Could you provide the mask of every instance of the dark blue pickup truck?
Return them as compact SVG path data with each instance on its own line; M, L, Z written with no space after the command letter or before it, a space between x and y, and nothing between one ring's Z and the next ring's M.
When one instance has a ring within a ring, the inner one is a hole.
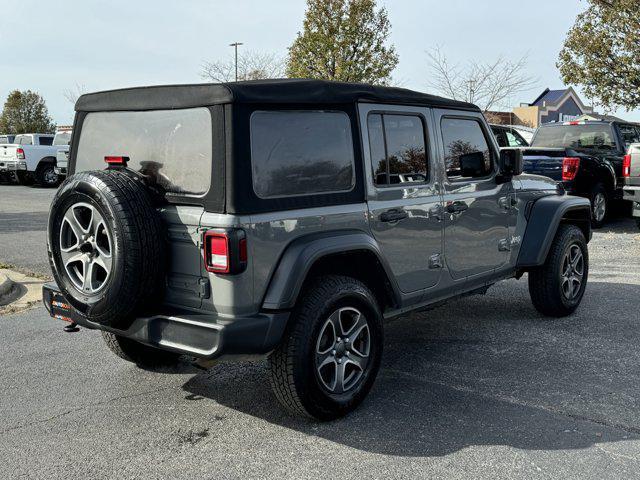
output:
M547 176L563 184L568 193L590 199L592 208L592 225L596 228L603 226L609 212L611 201L622 199L623 176L622 169L623 159L629 144L640 142L640 125L615 121L573 121L545 124L539 127L531 142L531 146L524 149L524 172Z

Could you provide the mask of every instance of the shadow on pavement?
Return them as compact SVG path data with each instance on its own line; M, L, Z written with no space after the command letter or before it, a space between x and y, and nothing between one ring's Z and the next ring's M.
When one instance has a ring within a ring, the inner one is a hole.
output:
M637 318L626 314L629 307L620 298L640 299L640 286L608 283L590 283L583 305L574 316L557 320L540 317L530 304L525 282L513 282L509 290L497 285L486 295L456 301L432 311L388 322L386 326L385 355L379 377L369 397L359 409L347 418L329 423L316 423L286 415L271 394L265 361L241 367L232 363L222 364L189 380L183 387L189 400L208 398L226 406L278 425L364 451L400 456L441 456L475 445L503 445L530 450L582 449L600 443L640 437L639 407L640 357L636 347L640 338Z

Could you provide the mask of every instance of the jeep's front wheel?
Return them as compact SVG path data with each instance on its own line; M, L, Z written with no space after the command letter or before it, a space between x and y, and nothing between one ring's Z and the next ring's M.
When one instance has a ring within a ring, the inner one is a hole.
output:
M345 415L355 409L364 399L372 387L380 366L383 347L382 313L371 291L361 282L349 277L330 275L318 277L303 294L294 311L288 331L282 343L269 357L272 388L278 400L290 412L322 420L331 420Z
M175 353L154 348L124 337L108 332L102 331L103 340L109 349L120 358L144 368L157 368L166 366L170 366L178 362L180 354Z
M557 317L567 316L574 312L581 302L587 284L589 263L587 244L583 232L574 225L561 225L557 232L544 265L531 270L528 277L530 295L535 308L541 313L548 316Z

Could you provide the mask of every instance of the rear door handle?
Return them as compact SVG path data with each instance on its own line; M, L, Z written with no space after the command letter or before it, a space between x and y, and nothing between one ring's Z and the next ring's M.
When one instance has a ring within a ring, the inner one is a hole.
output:
M460 201L456 201L447 205L446 210L447 208L447 212L452 213L458 213L466 210L469 208L467 203Z
M379 218L381 222L393 222L401 220L407 218L408 216L407 212L403 210L391 209L380 214Z

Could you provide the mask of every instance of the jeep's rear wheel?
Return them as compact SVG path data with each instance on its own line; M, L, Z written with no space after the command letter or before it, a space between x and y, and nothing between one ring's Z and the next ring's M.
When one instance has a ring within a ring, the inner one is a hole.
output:
M48 232L49 259L56 282L69 303L90 321L114 328L126 328L134 317L148 310L151 305L159 303L163 293L166 253L165 236L160 218L154 207L151 190L133 173L115 170L80 173L70 177L62 184L52 203Z
M582 300L588 279L588 253L586 241L583 232L574 225L561 225L557 232L544 265L529 272L529 290L532 301L536 309L541 313L548 316L559 317L567 316L574 312Z
M124 337L108 332L103 331L102 336L105 343L112 352L121 358L142 367L154 368L173 365L179 361L180 354L175 353L154 348Z
M304 294L294 310L288 332L282 344L269 356L272 388L280 403L290 412L322 420L331 420L345 415L356 408L364 399L373 385L380 365L383 346L382 314L372 292L361 282L349 277L329 275L317 278Z

